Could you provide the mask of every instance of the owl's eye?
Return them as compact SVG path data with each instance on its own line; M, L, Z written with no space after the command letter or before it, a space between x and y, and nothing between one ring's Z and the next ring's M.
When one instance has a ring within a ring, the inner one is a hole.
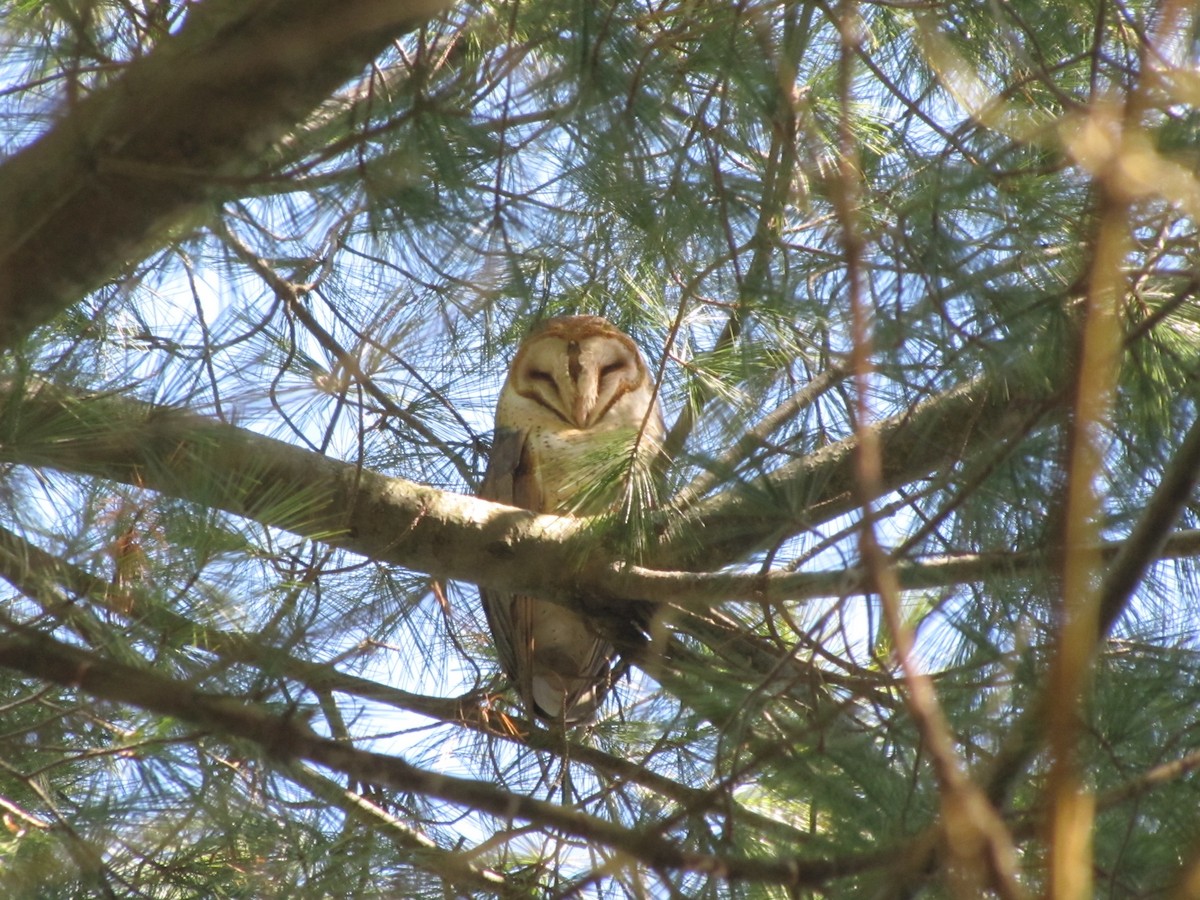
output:
M616 373L624 369L626 363L618 361L603 366L600 371L600 377L603 378Z
M553 384L554 380L550 373L537 369L531 369L527 371L527 376L530 380L546 382L546 383Z

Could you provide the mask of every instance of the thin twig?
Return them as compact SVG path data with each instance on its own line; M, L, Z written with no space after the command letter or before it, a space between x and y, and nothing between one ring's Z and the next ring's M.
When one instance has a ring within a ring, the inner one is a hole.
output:
M943 865L947 879L964 893L989 889L1010 900L1025 896L1017 876L1015 847L1007 827L978 785L969 779L930 678L919 667L915 657L915 640L901 610L900 585L889 559L877 540L874 503L884 492L883 462L877 431L868 427L873 418L868 399L872 374L872 326L865 299L863 261L866 248L859 220L862 175L858 167L857 145L851 127L853 64L862 26L854 0L847 0L837 12L841 41L839 80L841 95L839 122L839 172L833 200L841 225L852 319L851 367L854 390L858 443L856 459L856 490L862 512L860 546L865 569L880 600L906 687L905 702L930 758L939 789L941 820L941 843L946 855Z

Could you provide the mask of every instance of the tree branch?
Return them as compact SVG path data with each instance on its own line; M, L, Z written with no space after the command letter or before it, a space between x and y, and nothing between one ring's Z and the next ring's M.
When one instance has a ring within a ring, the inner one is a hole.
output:
M182 27L146 56L127 64L121 76L72 107L52 130L0 166L0 346L9 346L117 273L127 260L140 260L195 214L202 204L229 192L231 184L255 172L266 149L345 81L363 68L395 38L446 7L446 0L347 0L334 4L319 0L207 0L192 7Z
M758 478L735 485L690 507L683 523L674 525L649 563L658 568L716 568L777 544L780 540L854 509L858 505L853 461L860 439L854 434ZM878 422L870 428L880 444L883 468L880 489L884 493L962 459L972 446L993 440L1029 413L1030 408L1049 408L1061 402L1055 380L1029 366L1000 375L981 377L928 398L907 411Z
M1149 563L1164 549L1170 553L1175 542L1193 540L1194 531L1182 532L1168 539L1166 535L1178 518L1191 496L1200 477L1200 420L1193 423L1180 447L1165 469L1162 480L1147 503L1127 542L1115 554L1098 588L1098 641L1107 638L1136 587L1144 576ZM989 794L998 802L1006 796L1013 781L1035 755L1044 739L1042 728L1049 711L1053 694L1053 685L1048 683L1014 723L1005 742L994 756L986 774Z
M495 893L502 897L519 897L527 895L500 873L471 863L465 854L458 849L447 850L367 798L345 788L307 766L297 763L282 768L289 778L326 802L340 809L345 815L382 835L411 857L413 864L436 874L460 890L470 889L474 897L479 892Z
M479 708L460 698L443 698L416 694L341 671L331 664L302 659L255 637L201 625L164 607L113 602L108 582L34 545L0 525L0 575L37 603L47 614L63 619L83 634L100 627L71 596L84 598L127 620L129 608L151 610L140 619L150 630L160 629L167 643L185 642L228 663L238 663L285 675L313 692L332 691L419 714L438 721L452 723L542 751L563 754L574 763L581 763L614 778L640 785L695 811L713 809L717 799L710 791L681 784L627 758L607 753L589 743L577 741L543 728L535 721L516 721L521 737L491 727ZM803 840L804 834L785 823L777 822L740 805L722 800L722 807L741 821L778 833L793 844Z
M859 870L865 860L800 860L792 857L759 859L694 853L653 832L631 829L557 804L510 793L491 784L423 770L396 757L365 751L318 735L296 716L276 715L228 697L210 695L146 669L115 662L65 644L10 622L7 627L20 635L0 639L0 665L102 699L128 704L233 738L250 741L272 759L287 764L301 759L341 772L360 781L427 796L507 819L520 819L620 851L652 868L667 868L700 873L717 873L734 880L775 882L799 886L818 886L837 876Z
M40 381L0 386L0 459L116 480L209 505L376 559L442 577L553 597L564 594L641 600L663 576L653 568L716 568L795 532L853 508L853 455L858 438L850 437L772 472L701 501L648 552L644 569L630 569L595 541L587 520L535 514L393 478L181 410L110 395L86 395ZM1014 379L979 379L936 396L876 425L884 455L884 489L893 488L953 462L970 445L991 439L1013 411L1034 403L1051 404L1050 389ZM710 581L726 591L735 587L737 576L716 575ZM804 575L784 583L788 590L803 590ZM663 588L648 599L662 599Z
M703 610L730 598L751 598L760 602L802 601L823 598L842 598L874 591L868 572L860 567L814 572L698 572L652 569L642 566L620 567L611 578L619 595ZM891 565L900 588L906 591L948 588L960 584L1018 577L1051 568L1059 557L1050 549L1035 549L893 561ZM1101 557L1118 568L1117 557L1136 549L1143 574L1145 566L1158 560L1200 556L1200 529L1157 535L1152 545L1143 547L1131 536L1137 547L1129 547L1127 541L1104 542L1098 548Z
M549 594L579 586L572 579L564 584L563 573L579 573L579 564L595 548L585 521L536 514L394 478L188 412L111 395L77 393L40 381L0 386L0 459L115 480L217 508L375 559L442 577ZM533 557L544 561L540 566L527 565Z

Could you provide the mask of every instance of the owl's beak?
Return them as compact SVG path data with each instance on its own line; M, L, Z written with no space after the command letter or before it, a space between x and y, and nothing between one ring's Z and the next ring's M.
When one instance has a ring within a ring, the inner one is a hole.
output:
M598 387L598 374L593 368L589 367L582 370L574 384L575 389L572 407L572 418L578 428L588 428L590 416L596 407Z

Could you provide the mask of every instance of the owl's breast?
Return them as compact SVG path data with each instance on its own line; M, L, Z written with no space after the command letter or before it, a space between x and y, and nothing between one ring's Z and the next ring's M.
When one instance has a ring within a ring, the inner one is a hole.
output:
M630 462L631 455L638 429L626 428L602 429L534 429L528 434L529 449L535 453L545 511L563 514L593 514L609 506L618 494L622 477Z

